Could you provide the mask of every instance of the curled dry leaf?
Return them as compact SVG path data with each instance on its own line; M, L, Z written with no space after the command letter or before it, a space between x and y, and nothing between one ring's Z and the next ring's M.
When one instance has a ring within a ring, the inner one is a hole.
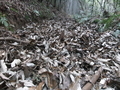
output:
M73 83L75 83L75 77L71 74L70 73L70 78Z
M27 87L20 87L15 90L29 90L29 88Z
M120 54L117 54L115 57L115 58L119 63L120 61Z
M5 51L4 50L0 50L0 60L1 58L2 60L5 55Z
M46 71L48 72L45 72L41 74L42 80L46 80L43 82L45 83L40 83L40 88L42 86L43 88L43 84L44 84L48 87L52 89L57 88L56 85L57 87L58 81L57 82L56 78L53 74L53 73Z
M36 65L33 63L26 63L26 66L30 67L34 67Z
M82 90L80 83L80 79L78 78L76 78L75 81L76 82L74 82L70 85L69 90Z
M48 62L51 64L53 64L52 60L53 62L53 60L48 57L45 56L41 54L41 58L47 63Z
M7 78L3 73L0 73L0 76L2 79L9 80L8 76Z
M102 81L99 82L99 89L106 88L107 86L106 87L107 81L110 79L108 78L104 78L100 80Z
M0 60L1 68L1 72L6 72L7 71L7 67L5 62L3 61L5 60Z
M47 69L43 68L39 70L38 73L41 74L47 72Z
M99 58L96 60L103 62L108 62L112 59L107 59Z
M21 62L21 60L19 59L14 59L12 63L11 62L11 67L15 67L15 66L20 64Z
M36 89L37 90L43 90L43 88L45 84L46 83L43 82L39 83L39 84Z
M35 86L31 80L19 80L20 83L23 83L24 87L30 87Z

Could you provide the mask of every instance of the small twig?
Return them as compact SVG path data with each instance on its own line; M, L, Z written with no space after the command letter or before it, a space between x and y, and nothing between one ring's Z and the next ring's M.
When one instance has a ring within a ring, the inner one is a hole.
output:
M89 82L81 89L84 90L91 90L91 89L100 76L103 70L101 66L96 73L95 76L94 74L90 82Z
M0 37L0 41L13 41L21 43L29 44L30 42L29 41L25 41L14 38L10 37Z

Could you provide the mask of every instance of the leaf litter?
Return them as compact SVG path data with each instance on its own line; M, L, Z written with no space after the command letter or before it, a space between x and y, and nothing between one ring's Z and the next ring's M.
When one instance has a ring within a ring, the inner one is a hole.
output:
M112 36L112 31L108 31L100 33L96 30L88 25L76 23L74 20L68 19L62 18L64 19L43 20L42 24L37 23L33 23L27 24L21 29L19 29L13 32L8 31L3 29L1 32L4 33L0 35L0 72L1 70L0 77L0 88L3 90L91 90L104 90L102 89L110 90L109 87L113 88L115 90L119 90L120 80L120 47L120 38Z

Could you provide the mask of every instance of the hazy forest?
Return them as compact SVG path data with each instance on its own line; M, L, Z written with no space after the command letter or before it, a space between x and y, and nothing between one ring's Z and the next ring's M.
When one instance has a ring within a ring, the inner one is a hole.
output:
M120 0L0 0L0 90L120 90Z

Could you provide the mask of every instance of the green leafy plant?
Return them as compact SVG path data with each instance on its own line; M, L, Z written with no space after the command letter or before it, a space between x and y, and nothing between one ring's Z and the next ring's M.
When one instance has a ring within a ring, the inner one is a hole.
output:
M13 11L16 12L18 12L18 10L13 8L9 8Z
M86 14L88 15L74 15L73 17L77 22L82 23L83 23L89 20L90 19L90 15Z
M100 22L101 25L102 23L102 29L101 27L102 30L100 31L105 31L111 27L113 27L115 23L115 21L116 23L119 17L120 19L120 14L116 15L114 15L116 14L112 15L108 18L106 19L102 19Z
M117 31L112 32L113 36L117 37L120 36L120 30L115 30Z
M3 26L8 27L9 26L8 21L5 15L5 14L0 13L0 24L5 25Z
M35 16L40 16L40 12L37 10L32 11L37 15Z

